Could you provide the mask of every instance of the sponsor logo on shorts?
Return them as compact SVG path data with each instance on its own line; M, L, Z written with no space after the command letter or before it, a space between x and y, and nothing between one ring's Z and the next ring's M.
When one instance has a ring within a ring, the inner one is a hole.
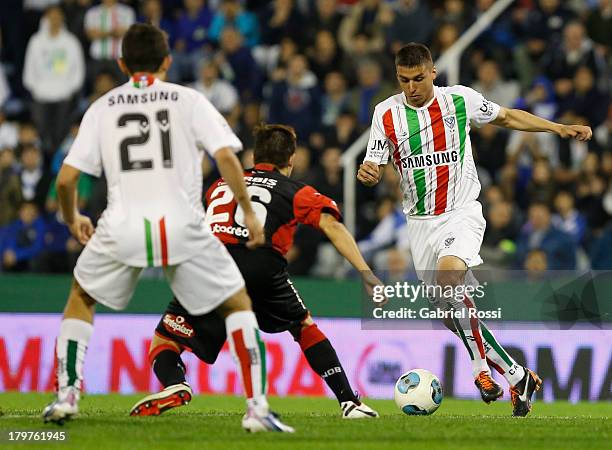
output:
M167 331L178 336L182 337L186 337L190 338L194 335L194 331L193 327L186 322L184 316L176 316L172 314L165 314L163 320L163 324Z
M449 238L445 239L444 244L446 248L450 247L454 241L455 239L455 237L447 237Z
M219 233L223 233L246 238L249 236L249 232L247 228L230 226L215 224L212 228L212 232L216 234Z

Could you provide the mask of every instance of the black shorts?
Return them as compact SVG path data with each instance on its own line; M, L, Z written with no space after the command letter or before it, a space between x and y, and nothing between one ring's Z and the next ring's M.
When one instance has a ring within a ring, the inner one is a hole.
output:
M228 246L228 250L236 262L245 280L247 290L261 330L268 333L278 333L299 327L302 321L310 314L288 276L286 260L274 251L269 249L250 250L240 246ZM210 364L214 363L226 339L225 322L215 311L199 316L192 316L183 308L177 300L173 298L156 329L156 333L165 338L173 340L183 348L190 350L200 359Z

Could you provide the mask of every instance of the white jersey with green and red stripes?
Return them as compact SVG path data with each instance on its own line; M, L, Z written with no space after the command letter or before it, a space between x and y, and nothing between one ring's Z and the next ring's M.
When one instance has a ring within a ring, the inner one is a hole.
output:
M130 266L140 267L176 265L204 251L210 239L214 239L207 225L202 204L202 160L205 152L212 156L220 149L227 147L237 151L243 146L223 117L202 94L192 89L139 74L126 83L112 90L94 102L85 113L78 132L64 163L90 175L99 176L104 172L108 186L107 207L97 224L96 231L88 246L98 252Z
M457 85L449 87L434 87L434 98L423 107L417 108L408 104L403 93L392 96L377 105L374 112L366 156L364 160L384 166L390 158L401 176L404 213L411 216L433 216L454 210L477 198L481 190L472 153L469 134L471 122L478 126L491 122L498 116L500 106L486 99L479 93L468 87Z

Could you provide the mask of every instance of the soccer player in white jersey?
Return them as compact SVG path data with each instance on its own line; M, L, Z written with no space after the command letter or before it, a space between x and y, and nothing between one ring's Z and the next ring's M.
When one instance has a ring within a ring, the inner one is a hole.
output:
M375 186L381 177L381 167L391 160L400 175L404 209L407 219L410 247L418 277L428 285L441 287L442 292L461 292L454 288L477 283L469 269L482 263L479 252L485 228L481 205L477 200L480 189L469 137L470 124L481 125L488 123L511 129L534 132L548 132L582 141L590 139L592 135L590 127L554 123L520 110L504 108L486 99L473 89L459 85L447 87L434 86L436 71L428 47L412 42L400 49L395 58L397 76L402 92L378 104L374 111L366 157L357 174L357 179L367 186ZM510 386L514 416L525 416L531 411L531 395L541 386L541 381L535 373L517 364L495 339L483 323L469 317L468 310L475 308L474 300L467 295L438 299L467 317L444 323L463 340L472 360L473 376L484 401L488 403L503 395L502 387L491 377L490 365L505 377Z
M248 431L294 431L270 412L264 391L265 369L265 347L259 336L258 325L239 270L226 249L205 224L202 203L202 161L205 151L213 157L244 212L244 221L249 231L249 247L264 243L263 228L256 217L247 193L240 164L233 152L243 147L223 118L203 95L191 89L162 81L171 62L166 38L160 30L150 25L138 24L130 27L123 39L120 67L131 79L94 102L84 115L79 132L58 175L57 188L62 214L71 232L85 247L75 267L74 278L56 345L58 391L56 400L44 409L44 421L61 422L77 414L85 353L93 328L93 316L96 302L119 311L127 306L143 267L162 267L176 297L191 314L202 315L216 309L225 319L227 334L247 396L247 412L241 424ZM76 210L76 186L81 171L99 177L104 170L108 186L108 205L94 230L91 221ZM184 385L167 388L184 390Z

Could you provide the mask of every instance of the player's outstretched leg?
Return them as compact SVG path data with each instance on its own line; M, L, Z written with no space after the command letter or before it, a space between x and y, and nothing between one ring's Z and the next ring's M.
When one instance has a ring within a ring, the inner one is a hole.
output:
M130 410L130 416L156 416L168 410L188 404L191 400L193 395L192 390L185 378L185 366L180 356L180 348L174 341L155 335L151 343L149 358L156 377L164 387L162 391L145 397L138 401Z
M44 408L42 415L45 422L53 422L61 424L66 420L73 418L78 414L78 404L80 396L83 373L83 363L88 343L93 330L93 317L95 306L95 302L80 286L77 282L73 281L70 294L64 312L64 316L56 342L57 378L57 398Z
M454 256L443 256L438 262L438 269L436 275L437 284L443 288L445 302L458 313L453 319L454 331L463 341L472 362L472 374L474 378L474 382L480 393L482 398L487 404L495 400L503 395L503 388L492 378L490 369L487 363L484 341L479 320L472 314L476 309L474 301L465 294L458 296L459 292L466 293L465 288L460 291L456 288L464 285L467 267L461 259Z
M225 319L227 336L232 354L238 366L239 372L247 400L247 412L243 418L242 423L243 428L249 432L271 431L282 432L294 432L293 428L283 424L277 414L270 411L266 396L267 387L266 358L265 345L261 339L256 318L250 307L251 303L245 289L243 289L220 306L217 310Z
M332 345L325 335L308 316L302 323L300 328L290 331L299 345L311 367L326 383L334 393L340 404L343 418L347 419L374 418L378 417L378 413L358 399L351 387L344 370Z

